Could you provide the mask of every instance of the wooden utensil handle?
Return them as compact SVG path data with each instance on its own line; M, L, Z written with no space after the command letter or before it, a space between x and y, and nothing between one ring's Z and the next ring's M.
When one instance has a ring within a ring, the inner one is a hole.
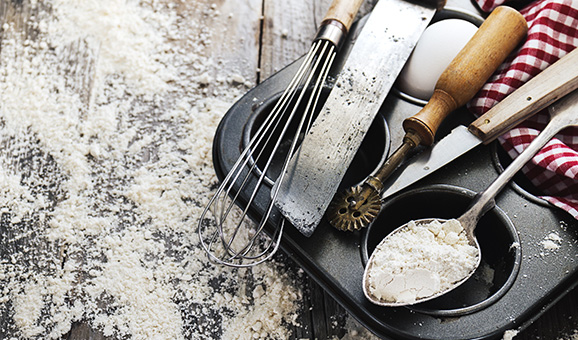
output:
M433 143L436 131L443 120L453 111L463 105L473 97L497 68L514 49L523 40L527 33L527 23L521 14L512 8L504 6L500 6L495 9L483 23L471 39L452 61L439 78L432 97L420 112L404 121L403 126L406 131L412 130L421 137L421 144L429 145Z
M527 118L561 98L578 87L578 49L575 49L551 65L510 94L494 107L474 121L469 127L470 131L481 139L486 145Z
M364 0L334 0L330 6L323 20L324 21L330 21L334 20L340 23L344 26L346 32L351 26L360 7L363 1Z

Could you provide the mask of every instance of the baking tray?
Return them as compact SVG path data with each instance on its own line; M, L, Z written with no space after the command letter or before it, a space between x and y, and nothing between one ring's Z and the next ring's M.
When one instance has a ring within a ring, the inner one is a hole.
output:
M371 304L362 293L362 281L364 266L372 249L389 231L409 220L424 217L456 217L462 213L475 193L484 190L507 164L507 158L496 143L489 146L480 146L387 200L378 219L366 229L352 233L337 231L324 220L310 238L305 237L291 226L286 227L280 248L293 259L356 319L377 335L386 339L500 339L506 330L524 328L578 284L578 223L567 214L535 196L536 192L520 175L496 197L497 206L483 217L476 230L482 249L483 264L475 275L456 291L436 299L409 307L387 308ZM214 165L218 178L222 180L236 160L261 117L266 114L291 79L299 64L299 60L275 74L247 93L232 106L220 123L215 136L213 148ZM419 111L423 103L395 90L390 92L347 174L341 187L348 187L361 180L378 166L388 154L391 145L398 146L402 137L401 121ZM438 138L446 134L457 124L469 124L474 117L462 107L447 118L438 131ZM482 20L478 13L455 6L438 12L434 20L450 17L465 18L479 24ZM256 219L262 215L269 201L270 185L262 186L248 213ZM353 27L348 41L331 73L335 77L364 21L363 17ZM553 249L544 246L542 242L552 233L558 236ZM281 217L274 211L267 226L271 231ZM250 185L241 195L241 206L250 189Z

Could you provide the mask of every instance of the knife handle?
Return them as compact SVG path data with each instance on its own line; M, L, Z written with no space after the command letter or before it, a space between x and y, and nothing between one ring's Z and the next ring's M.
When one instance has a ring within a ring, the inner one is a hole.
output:
M514 9L506 6L498 6L482 24L474 35L443 72L437 82L432 96L428 103L415 115L404 120L403 125L406 132L411 130L419 136L423 145L433 145L435 134L440 124L451 112L467 103L479 90L498 67L526 36L528 28L526 21L520 13Z
M575 49L545 69L509 95L491 109L477 119L469 126L469 130L487 144L535 113L548 106L578 87L578 48Z
M334 0L331 4L323 20L324 23L331 22L337 22L343 25L344 31L346 34L351 26L360 7L364 0Z

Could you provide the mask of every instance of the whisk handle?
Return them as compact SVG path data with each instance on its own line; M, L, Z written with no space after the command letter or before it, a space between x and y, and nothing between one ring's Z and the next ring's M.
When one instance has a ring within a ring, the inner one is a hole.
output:
M322 40L330 42L339 49L345 39L363 0L333 0L332 3L319 27L314 41Z
M343 27L345 34L349 30L363 1L364 0L334 0L330 6L325 16L322 24L328 22L332 21L336 21L340 23Z

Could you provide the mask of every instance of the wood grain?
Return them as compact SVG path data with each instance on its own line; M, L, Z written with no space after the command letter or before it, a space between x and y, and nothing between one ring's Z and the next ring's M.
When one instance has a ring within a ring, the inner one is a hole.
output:
M285 1L264 0L263 7L263 21L260 58L260 64L261 80L265 79L282 68L288 65L307 52L310 46L319 25L325 16L331 4L331 0ZM365 0L356 16L358 18L368 13L378 0Z
M260 62L261 79L265 79L282 68L295 60L308 50L315 33L320 17L316 12L316 6L311 1L265 1L263 7L263 20Z
M336 20L343 24L348 31L355 18L363 0L334 0L328 10L326 16L325 14L324 20Z

